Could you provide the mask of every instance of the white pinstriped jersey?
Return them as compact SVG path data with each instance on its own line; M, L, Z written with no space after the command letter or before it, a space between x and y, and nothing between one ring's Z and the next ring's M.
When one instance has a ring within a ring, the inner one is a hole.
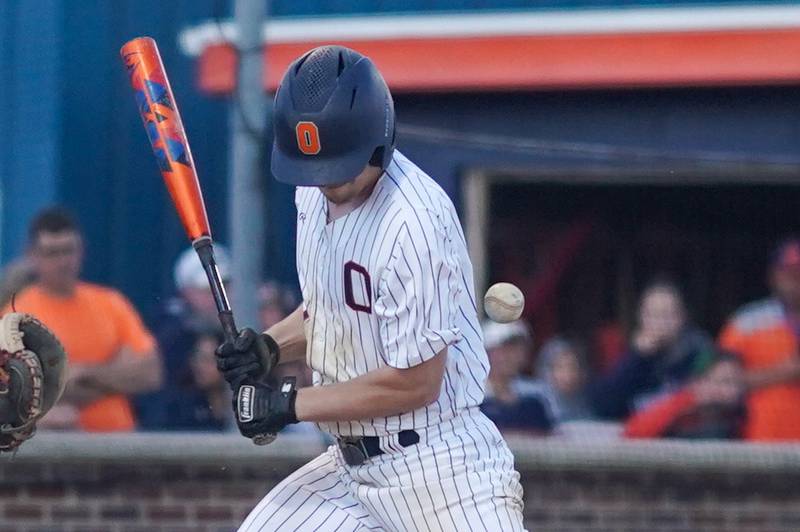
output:
M316 187L298 187L295 198L298 212L297 265L306 315L307 363L313 369L315 386L345 381L387 365L399 368L413 367L448 347L448 357L442 389L438 400L426 407L401 415L347 422L319 423L321 429L336 435L384 435L431 426L452 418L465 408L481 404L489 365L477 316L472 271L463 233L452 202L437 183L396 150L392 161L369 197L359 208L327 224L327 200Z

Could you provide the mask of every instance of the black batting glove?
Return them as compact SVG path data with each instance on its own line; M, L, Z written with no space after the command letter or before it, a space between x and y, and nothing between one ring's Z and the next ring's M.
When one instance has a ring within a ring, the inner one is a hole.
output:
M265 384L246 384L239 386L233 398L233 407L240 433L248 439L267 434L275 434L289 424L298 423L295 412L296 388L296 377L285 377L279 389L275 389Z
M234 391L244 382L258 382L270 373L279 360L280 354L279 347L273 338L265 333L259 334L250 328L243 328L233 341L226 341L215 350L217 367Z

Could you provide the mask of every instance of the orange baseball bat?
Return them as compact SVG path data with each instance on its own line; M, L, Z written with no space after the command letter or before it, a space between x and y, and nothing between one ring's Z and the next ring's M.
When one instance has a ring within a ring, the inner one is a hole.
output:
M237 334L227 296L214 263L210 228L199 182L183 124L155 41L148 37L140 37L125 43L120 52L126 67L142 119L162 176L187 235L197 251L201 261L206 269L226 336L233 339Z
M207 215L194 163L180 115L155 41L148 37L140 37L127 42L120 51L128 72L140 113L163 178L187 234L192 241L205 236L211 237Z
M232 341L238 335L232 311L214 258L211 234L204 202L196 170L180 115L155 41L148 37L140 37L127 42L121 49L120 53L127 69L140 114L163 178L187 235L197 253L207 275L226 339ZM252 438L255 443L261 445L269 443L275 438L275 434L263 434Z

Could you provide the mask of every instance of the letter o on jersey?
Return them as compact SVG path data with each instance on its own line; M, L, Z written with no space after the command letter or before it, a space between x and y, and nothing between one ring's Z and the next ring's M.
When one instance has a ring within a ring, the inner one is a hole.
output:
M344 291L346 304L354 310L367 313L371 313L371 279L369 274L364 267L353 261L348 261L344 267Z
M315 123L308 121L302 121L297 123L296 128L295 127L298 147L301 152L306 155L317 155L321 150L321 146L318 129Z

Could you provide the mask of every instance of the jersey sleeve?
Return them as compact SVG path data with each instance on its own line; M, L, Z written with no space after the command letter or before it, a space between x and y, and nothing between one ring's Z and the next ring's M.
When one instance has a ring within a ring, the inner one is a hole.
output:
M119 341L120 345L126 346L138 354L144 354L153 350L156 344L154 338L145 326L138 313L130 302L122 295L116 292L112 292L108 294L110 316L114 322L116 331L119 336Z
M401 226L387 265L378 281L378 291L374 309L379 319L379 329L385 359L388 365L402 369L412 367L430 359L450 345L457 342L461 335L456 325L460 287L458 280L461 273L450 237L444 228L433 223L423 231L423 220L417 219Z

